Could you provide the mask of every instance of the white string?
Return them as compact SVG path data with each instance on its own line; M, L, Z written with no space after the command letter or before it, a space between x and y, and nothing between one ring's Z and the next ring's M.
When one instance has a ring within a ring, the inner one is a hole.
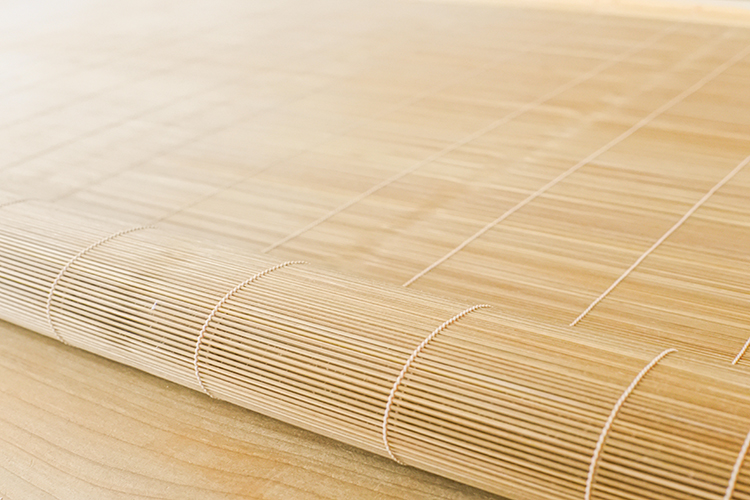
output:
M750 162L750 156L748 156L720 181L715 185L697 202L663 235L645 252L608 288L581 313L569 326L574 326L579 322L600 302L615 288L644 260L672 234L696 211L718 190L730 180Z
M744 355L750 346L750 338L748 338L748 339L745 343L742 348L732 362L732 365L736 365L741 359Z
M478 309L492 307L484 303L479 305L475 305L465 310L446 321L434 330L430 335L426 337L412 353L401 370L393 385L386 403L382 424L382 436L386 452L396 463L403 464L394 454L391 449L388 438L388 425L390 414L395 398L397 392L411 365L426 346L432 340L443 330L466 315Z
M724 495L723 500L731 500L734 492L741 468L750 447L750 432L748 432L734 465L730 479Z
M652 45L676 29L677 25L666 28L646 40L617 56L604 62L588 72L564 84L482 128L466 136L458 141L435 153L376 185L304 227L265 248L262 252L266 253L305 233L380 190L408 175L425 165L430 163L461 147L525 113L536 108L567 90L591 78L628 57Z
M750 45L705 76L689 88L667 102L639 121L629 129L582 160L546 184L500 216L486 225L476 233L460 244L444 256L407 281L403 286L407 287L452 257L478 238L497 225L578 170L623 141L648 124L663 113L700 89L707 83L731 66L746 56L750 53Z
M205 394L213 398L214 397L204 384L200 373L199 362L201 347L209 326L211 322L222 306L234 295L247 285L272 272L287 266L297 264L307 264L303 261L290 261L274 266L256 274L239 284L226 294L216 305L210 313L204 323L198 336L193 358L194 364L194 370L198 384Z
M644 376L662 359L669 354L678 350L674 349L667 349L654 358L635 378L622 394L615 404L610 414L603 427L593 452L589 468L585 489L584 500L590 500L592 491L593 483L601 453L608 434L621 408L629 396L634 390Z
M337 137L348 134L376 120L401 110L444 89L468 79L475 77L504 61L532 51L567 34L571 30L565 29L558 33L535 44L524 46L520 53L505 54L501 57L488 62L466 74L458 75L415 95L402 100L387 108L367 118L359 120L336 132L332 137ZM199 203L219 194L240 182L244 181L265 171L280 163L273 162L238 180L232 181L208 194L194 200L188 204L165 215L154 221L156 223L172 217ZM281 241L277 242L263 250L262 253L266 253L306 231L310 227L306 227ZM314 145L304 151L298 152L283 161L288 161L297 157L315 147L328 143L332 138L327 138ZM217 129L217 131L223 130L227 127Z
M68 261L58 274L53 282L47 297L46 306L46 314L48 324L52 332L58 340L67 345L67 342L55 328L52 320L51 311L52 300L57 286L64 276L67 271L74 263L88 252L109 241L118 237L135 231L147 229L153 229L153 226L140 226L121 231L108 236L85 248Z

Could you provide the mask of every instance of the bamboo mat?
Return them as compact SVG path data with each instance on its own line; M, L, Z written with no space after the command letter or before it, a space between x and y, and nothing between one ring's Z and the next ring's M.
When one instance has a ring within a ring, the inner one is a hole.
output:
M209 262L259 262L243 278L277 263L304 260L316 271L292 270L284 294L294 294L297 273L324 273L305 282L318 283L334 271L399 295L401 305L425 292L443 307L414 329L403 359L427 332L473 304L492 305L456 322L458 344L518 384L537 369L524 356L557 366L559 380L545 390L600 390L566 459L515 457L555 471L554 479L490 469L447 469L399 443L413 465L514 498L584 498L590 460L603 424L624 389L656 354L674 348L628 399L607 442L592 498L724 498L750 419L746 406L750 271L750 91L750 31L740 23L686 21L684 15L645 17L607 14L600 9L563 10L502 5L356 2L348 5L289 1L271 5L168 3L120 6L86 1L67 6L8 4L2 20L2 71L0 75L0 216L4 235L31 233L47 251L75 253L121 229L152 224L184 249L201 242L226 256ZM0 472L0 494L7 498L207 498L231 495L254 498L482 498L485 494L216 402L221 424L209 424L214 401L89 356L81 369L74 350L5 326L4 353L24 349L22 358L3 356L4 396L10 408ZM702 444L671 453L701 452L706 465L687 488L668 473L659 491L641 476L624 494L618 484L624 461L661 460L659 452L630 440L639 424L675 428L687 422ZM376 433L362 441L324 421L267 409L265 413L384 455ZM49 335L42 308L30 314L20 292L6 295L3 318ZM123 238L136 265L148 231ZM749 496L746 466L730 499ZM242 280L239 272L216 289L216 300ZM695 408L710 409L712 431L697 431L703 417ZM119 423L103 431L94 424L100 411ZM134 387L115 399L85 397L91 386L99 395ZM154 372L154 367L127 356L116 359ZM180 421L177 431L163 427L159 415ZM101 371L113 380L85 381L85 374ZM157 372L161 376L194 387L175 373ZM60 213L89 224L58 223ZM66 227L90 227L70 240ZM394 363L384 381L396 376L403 360ZM222 398L264 411L228 393ZM684 413L681 424L669 419L677 407ZM194 251L193 261L215 256ZM473 346L484 338L488 354ZM566 372L553 357L571 362ZM505 344L492 345L499 330ZM212 439L198 436L208 425Z

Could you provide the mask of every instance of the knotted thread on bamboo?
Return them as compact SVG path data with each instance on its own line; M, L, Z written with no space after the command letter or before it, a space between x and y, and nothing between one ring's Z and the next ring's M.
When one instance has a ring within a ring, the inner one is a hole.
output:
M603 427L593 452L588 473L585 490L584 500L590 500L593 487L594 480L605 441L614 422L620 410L629 396L649 371L660 361L669 354L678 351L675 349L666 349L658 355L645 367L638 374L616 402L610 414Z
M47 321L52 332L58 340L67 345L68 343L54 326L51 314L51 307L56 288L69 268L78 260L90 251L118 237L137 231L147 229L153 229L153 226L140 226L117 232L106 237L94 243L82 250L66 263L56 277L51 286L46 303L46 313Z
M307 264L303 261L290 261L274 266L256 274L248 279L239 284L225 295L216 305L210 313L205 321L199 334L197 340L193 358L195 373L198 384L204 393L213 398L213 394L209 391L202 379L200 372L199 363L200 354L203 342L208 328L211 322L222 306L234 295L246 286L260 278L272 272L287 266L298 264Z
M408 372L411 365L416 359L422 351L439 333L452 324L466 315L478 309L492 307L486 304L479 304L471 307L454 316L442 324L438 327L420 343L407 360L395 381L389 395L385 408L382 425L382 433L385 449L391 459L402 465L404 464L396 457L391 448L388 437L388 426L390 414L395 397L400 386Z

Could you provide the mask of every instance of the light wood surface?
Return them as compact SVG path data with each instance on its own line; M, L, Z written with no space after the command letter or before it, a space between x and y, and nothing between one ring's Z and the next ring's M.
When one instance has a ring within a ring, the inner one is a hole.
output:
M279 260L306 260L328 269L472 303L486 302L505 314L600 338L612 333L639 346L672 347L718 366L730 366L750 336L750 168L741 167L750 150L750 33L739 16L705 18L672 11L645 18L599 8L557 9L469 3L352 2L205 3L164 1L121 4L94 2L4 4L0 32L0 204L34 197L67 208L234 244ZM318 437L2 324L4 427L0 457L0 494L5 498L226 498L484 498L488 495ZM567 327L734 169L739 169L574 327ZM750 355L734 367L746 371Z
M211 400L200 393L19 328L4 322L0 323L0 401L2 408L0 446L0 494L5 500L69 498L74 499L199 499L286 498L317 499L332 498L397 499L492 499L493 495L414 469L407 469L380 457L220 401Z

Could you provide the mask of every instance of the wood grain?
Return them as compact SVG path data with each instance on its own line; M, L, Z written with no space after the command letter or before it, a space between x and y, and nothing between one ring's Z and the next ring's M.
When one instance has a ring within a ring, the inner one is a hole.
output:
M216 401L194 391L2 322L0 326L0 423L0 493L5 500L36 499L139 499L153 498L176 499L279 498L324 499L351 498L382 499L491 499L495 496L412 468L406 469L390 461L223 402Z

